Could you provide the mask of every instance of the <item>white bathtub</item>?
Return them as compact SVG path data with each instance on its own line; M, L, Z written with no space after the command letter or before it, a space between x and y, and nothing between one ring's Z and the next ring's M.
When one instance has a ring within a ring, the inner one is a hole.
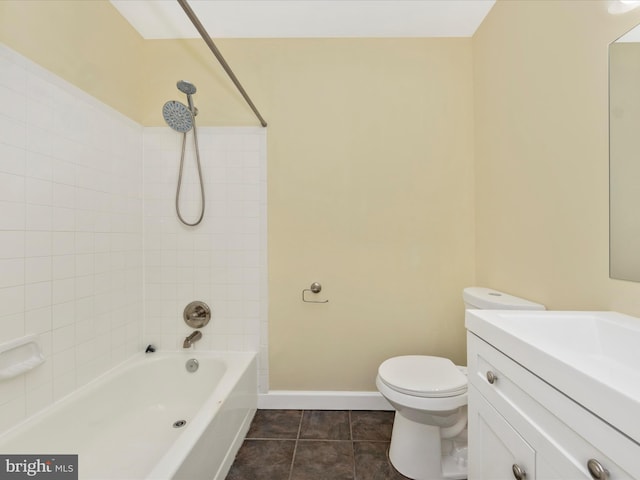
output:
M185 351L141 354L97 379L73 394L0 436L0 452L26 454L78 454L79 479L127 480L150 479L223 480L229 469L249 427L257 406L257 379L256 354ZM184 364L193 357L199 361L199 369L192 374L187 371ZM173 423L183 419L187 422L182 428L174 428Z

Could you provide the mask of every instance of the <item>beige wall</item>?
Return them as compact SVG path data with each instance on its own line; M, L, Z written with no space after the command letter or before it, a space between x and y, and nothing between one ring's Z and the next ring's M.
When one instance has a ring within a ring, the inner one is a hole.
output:
M613 309L640 315L640 284L609 280L608 272L608 44L640 21L640 11L619 15L608 14L606 1L498 1L473 39L475 115L477 282L542 302L552 309Z
M144 70L142 61L144 41L107 1L46 0L1 0L0 5L0 40L14 50L63 78L133 119L141 121L142 97L145 87L140 81Z
M198 87L193 99L200 112L196 119L198 125L217 126L260 126L259 122L204 42L200 38L186 40L148 40L144 42L144 53L145 73L142 80L145 87L140 115L142 124L150 126L166 126L162 116L162 105L171 98L186 103L185 95L176 89L176 82L181 79L189 81ZM267 115L269 100L269 83L273 74L267 60L267 73L263 69L263 52L260 41L246 41L239 39L232 40L215 40L217 45L263 116Z
M460 362L466 362L461 289L473 281L473 186L471 58L470 39L416 40L313 40L277 42L269 55L273 78L268 112L269 128L268 176L270 337L271 385L273 389L348 390L373 390L378 363L392 355L412 353L444 354ZM320 299L330 299L326 305L301 303L301 291L315 281L324 284Z

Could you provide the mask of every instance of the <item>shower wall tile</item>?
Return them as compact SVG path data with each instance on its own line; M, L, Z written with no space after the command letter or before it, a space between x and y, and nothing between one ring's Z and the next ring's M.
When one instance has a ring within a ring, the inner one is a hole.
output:
M233 127L199 127L198 135L205 190L205 217L200 225L188 228L179 222L175 209L175 200L182 136L168 128L144 128L144 242L146 311L144 340L166 349L181 349L183 339L192 331L181 318L184 307L193 300L205 301L212 309L212 321L202 329L203 338L195 345L196 349L259 352L259 388L262 393L268 390L267 350L266 241L266 131L261 128ZM192 137L189 133L180 199L183 217L192 222L199 216L200 194Z
M207 200L205 219L199 227L183 227L176 219L174 203L181 136L167 128L142 128L81 91L0 44L0 99L7 107L0 114L0 344L27 334L37 334L47 362L28 374L0 384L0 432L77 389L151 343L167 349L178 349L189 330L182 320L182 310L187 303L198 298L213 307L213 317L196 349L259 351L259 389L264 393L268 389L266 238L266 132L258 128L199 128ZM200 201L194 166L187 164L181 201L186 217L196 216ZM187 154L193 156L193 146L187 147Z
M28 334L37 334L46 358L46 363L26 375L0 384L0 430L10 426L76 389L142 348L143 307L142 224L142 128L98 101L0 44L0 101L7 107L0 114L0 343Z

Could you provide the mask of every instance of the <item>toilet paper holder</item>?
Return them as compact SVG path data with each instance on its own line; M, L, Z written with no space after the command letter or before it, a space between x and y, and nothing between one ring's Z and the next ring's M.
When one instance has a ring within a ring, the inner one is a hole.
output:
M322 289L321 283L317 282L313 282L308 289L303 289L302 294L302 301L306 303L327 303L330 301L328 300L321 301L315 300L307 300L305 297L305 292L310 292L314 294L318 294Z

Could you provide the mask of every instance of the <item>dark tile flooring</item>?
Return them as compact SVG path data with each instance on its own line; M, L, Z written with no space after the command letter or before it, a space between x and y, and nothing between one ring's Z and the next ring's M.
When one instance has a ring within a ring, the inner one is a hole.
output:
M387 459L394 412L388 411L270 410L258 410L246 438L225 480L402 480L407 478L397 472Z

